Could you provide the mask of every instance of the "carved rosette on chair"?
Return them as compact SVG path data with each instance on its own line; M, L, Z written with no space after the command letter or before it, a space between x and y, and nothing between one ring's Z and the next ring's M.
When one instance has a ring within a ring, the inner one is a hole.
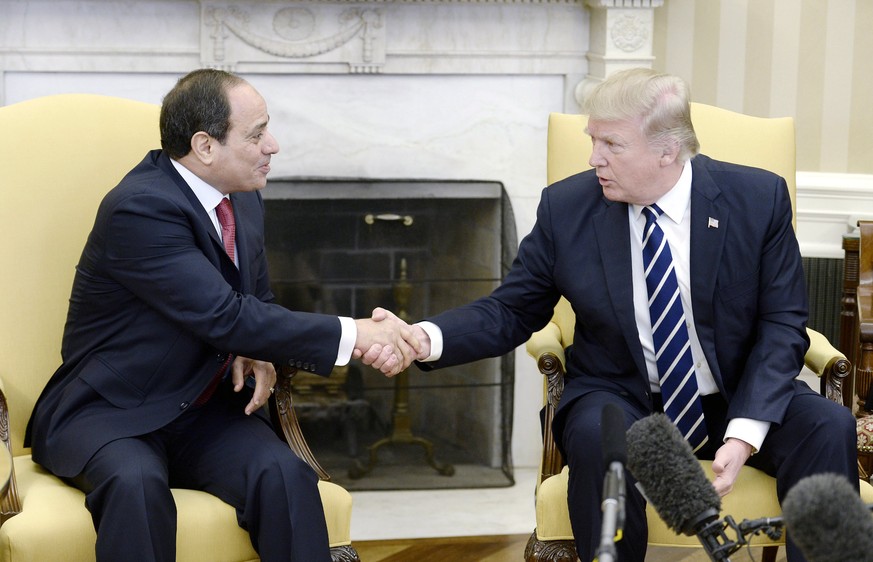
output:
M575 547L574 542L569 540L564 540L544 542L537 539L536 532L534 532L529 539L525 549L524 556L525 562L577 562L578 558Z
M361 562L357 552L352 546L340 546L338 547L331 547L331 562Z

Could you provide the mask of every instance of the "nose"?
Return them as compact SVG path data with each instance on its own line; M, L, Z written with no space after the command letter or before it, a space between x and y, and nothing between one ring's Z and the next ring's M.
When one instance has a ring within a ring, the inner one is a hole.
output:
M601 149L598 143L594 142L592 146L592 150L588 162L589 166L593 168L601 167L606 165L606 162L601 153Z
M263 148L263 152L270 155L275 154L279 152L279 146L277 141L275 137L269 131L265 131L265 138L262 144Z

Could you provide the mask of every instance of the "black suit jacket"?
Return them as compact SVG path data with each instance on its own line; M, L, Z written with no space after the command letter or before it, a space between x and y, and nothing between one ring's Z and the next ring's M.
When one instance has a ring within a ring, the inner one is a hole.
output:
M104 198L76 270L62 345L62 364L51 378L34 408L26 441L32 443L34 460L60 476L75 477L90 457L104 444L118 438L139 435L161 428L183 413L202 393L229 353L293 366L324 375L333 368L341 334L337 317L293 312L272 303L265 253L262 197L256 192L231 194L236 221L238 270L227 256L209 216L162 151L153 151Z
M690 270L694 320L699 339L719 389L729 403L728 418L742 417L780 423L794 392L794 380L801 368L808 341L806 333L807 299L799 247L793 230L791 205L785 181L771 172L715 161L701 154L692 159ZM576 314L574 341L567 359L568 377L557 417L576 398L592 390L607 389L626 395L644 407L652 408L650 387L634 315L628 215L627 205L606 200L594 172L590 170L556 183L543 191L533 231L522 240L516 260L501 286L488 297L428 319L442 328L445 349L439 362L420 365L425 369L443 367L510 352L547 323L561 294L569 300Z

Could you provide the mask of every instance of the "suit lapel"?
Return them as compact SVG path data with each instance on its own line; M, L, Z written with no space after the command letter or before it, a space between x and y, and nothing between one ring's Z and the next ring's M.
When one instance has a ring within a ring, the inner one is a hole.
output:
M173 181L187 200L193 213L199 223L199 230L205 233L211 239L213 252L205 254L214 263L227 281L235 290L239 290L241 281L239 271L227 255L221 240L210 217L192 190L186 183L173 166L166 154L162 152L158 160L158 164L161 168ZM237 226L237 246L241 246L239 239L239 226ZM234 216L238 218L238 211L234 210ZM240 264L243 256L239 256ZM232 204L237 202L232 198ZM237 225L241 222L237 220Z
M712 308L718 273L723 259L727 231L730 227L730 213L728 208L720 203L720 191L706 168L707 158L703 156L696 156L692 161L690 256L691 293L695 325L700 342L717 382L721 384L717 369L718 364L714 347L714 320Z
M630 251L628 208L626 204L610 202L606 200L606 211L594 216L596 237L607 283L607 288L615 315L639 372L646 374L647 370L637 329L633 298L632 273Z

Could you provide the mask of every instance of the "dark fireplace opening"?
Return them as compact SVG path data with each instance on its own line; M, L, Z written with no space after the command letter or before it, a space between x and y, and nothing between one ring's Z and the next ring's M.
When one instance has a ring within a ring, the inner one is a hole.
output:
M500 183L467 181L373 181L286 179L271 181L264 192L266 211L266 243L273 290L279 303L290 309L366 318L376 306L385 307L413 322L487 294L501 281L517 250L516 230L510 203ZM325 378L301 372L294 379L295 408L312 451L334 480L349 489L457 488L512 485L511 444L514 362L511 355L426 373L413 366L392 379L356 361Z

